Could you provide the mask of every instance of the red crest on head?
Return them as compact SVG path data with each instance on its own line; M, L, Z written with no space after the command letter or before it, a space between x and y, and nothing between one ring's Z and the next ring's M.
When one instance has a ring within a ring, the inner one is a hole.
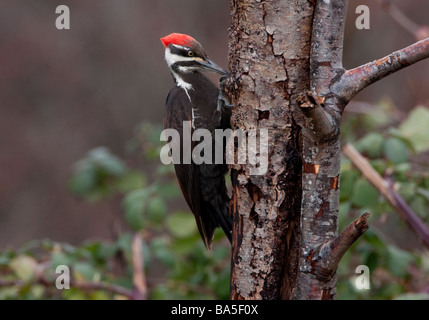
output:
M163 44L165 48L170 44L174 44L182 46L192 46L192 44L197 41L192 37L185 34L173 33L160 39Z

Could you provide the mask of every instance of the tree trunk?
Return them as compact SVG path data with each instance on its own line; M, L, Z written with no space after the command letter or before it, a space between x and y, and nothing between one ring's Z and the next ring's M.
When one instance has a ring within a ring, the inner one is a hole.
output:
M342 68L342 49L347 0L320 1L314 0L279 1L249 0L231 0L232 20L229 37L229 54L231 77L224 90L234 105L231 126L249 133L252 129L268 130L268 143L259 146L260 151L254 151L258 157L265 146L268 150L268 167L264 174L254 175L255 164L248 163L231 165L233 193L231 209L234 221L231 282L231 299L332 299L335 294L336 279L335 274L340 259L350 246L367 228L368 213L356 220L338 236L337 227L339 202L340 146L340 127L341 115L349 100L366 86L397 70L429 56L428 39L409 47L414 50L396 53L369 64L350 70Z
M232 167L234 231L231 285L233 299L273 299L290 298L297 278L300 241L300 220L302 185L301 128L294 119L295 97L301 92L307 92L311 86L309 77L310 63L309 59L313 8L309 1L268 1L258 2L253 0L232 1L233 20L230 35L230 69L236 80L236 86L232 91L233 102L238 107L233 111L232 128L251 129L269 129L268 155L268 169L264 175L250 175L251 165L236 165Z

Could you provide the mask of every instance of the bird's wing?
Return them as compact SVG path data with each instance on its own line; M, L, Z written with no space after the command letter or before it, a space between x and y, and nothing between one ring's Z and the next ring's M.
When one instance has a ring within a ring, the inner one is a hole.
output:
M203 202L202 197L200 183L200 173L198 167L192 160L190 164L185 164L183 159L192 159L191 154L185 150L191 151L196 143L193 141L184 141L184 129L193 134L191 108L184 107L189 103L189 98L184 90L177 87L171 90L167 98L167 111L164 118L164 127L174 129L178 131L180 135L180 141L171 141L170 146L172 149L174 144L180 143L180 146L175 145L181 150L180 164L175 164L175 171L181 189L185 199L195 217L198 229L206 247L210 248L214 232L218 224L214 215L209 212ZM191 144L191 148L186 148L182 147L186 144ZM186 124L184 121L188 121Z

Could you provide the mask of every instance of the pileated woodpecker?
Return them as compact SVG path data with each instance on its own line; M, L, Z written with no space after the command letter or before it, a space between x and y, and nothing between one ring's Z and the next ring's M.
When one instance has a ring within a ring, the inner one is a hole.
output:
M196 129L207 129L214 134L214 129L225 129L230 127L230 110L217 103L220 96L218 87L205 76L201 71L212 71L225 76L229 74L208 58L199 42L190 36L183 34L173 33L161 39L165 49L165 59L174 79L175 85L170 91L166 100L166 111L164 119L164 128L175 129L180 133L180 141L170 141L170 145L174 143L180 143L180 150L183 150L181 161L185 151L183 147L184 136L183 131L184 125L190 124L192 134ZM231 243L232 235L232 220L229 214L229 198L225 182L225 175L228 169L225 163L215 165L214 152L211 164L202 163L198 165L192 161L189 165L182 162L174 165L177 178L183 194L191 210L195 217L199 232L206 247L211 248L214 232L217 227L221 227ZM195 141L189 141L192 150L199 143Z

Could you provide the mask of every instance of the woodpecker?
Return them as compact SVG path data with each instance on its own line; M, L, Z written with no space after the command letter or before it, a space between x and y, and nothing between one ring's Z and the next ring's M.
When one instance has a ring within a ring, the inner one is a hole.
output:
M180 141L169 143L180 143L183 149L184 136L183 131L184 124L190 124L192 133L197 129L207 129L214 134L214 129L223 129L230 128L230 111L225 105L219 103L219 99L223 100L218 87L209 80L202 72L209 71L227 76L228 72L209 59L199 42L190 36L183 34L173 33L160 39L165 49L165 59L175 82L175 86L170 91L166 100L166 110L164 118L164 128L169 129L176 129L180 134ZM215 164L213 151L213 160L211 164L203 163L197 165L192 160L189 165L182 162L174 164L176 175L183 195L195 218L200 235L206 247L211 249L214 232L217 227L221 227L231 243L232 239L232 219L229 214L229 198L225 181L225 175L228 170L224 160L222 164ZM191 149L198 145L199 141L191 141Z

